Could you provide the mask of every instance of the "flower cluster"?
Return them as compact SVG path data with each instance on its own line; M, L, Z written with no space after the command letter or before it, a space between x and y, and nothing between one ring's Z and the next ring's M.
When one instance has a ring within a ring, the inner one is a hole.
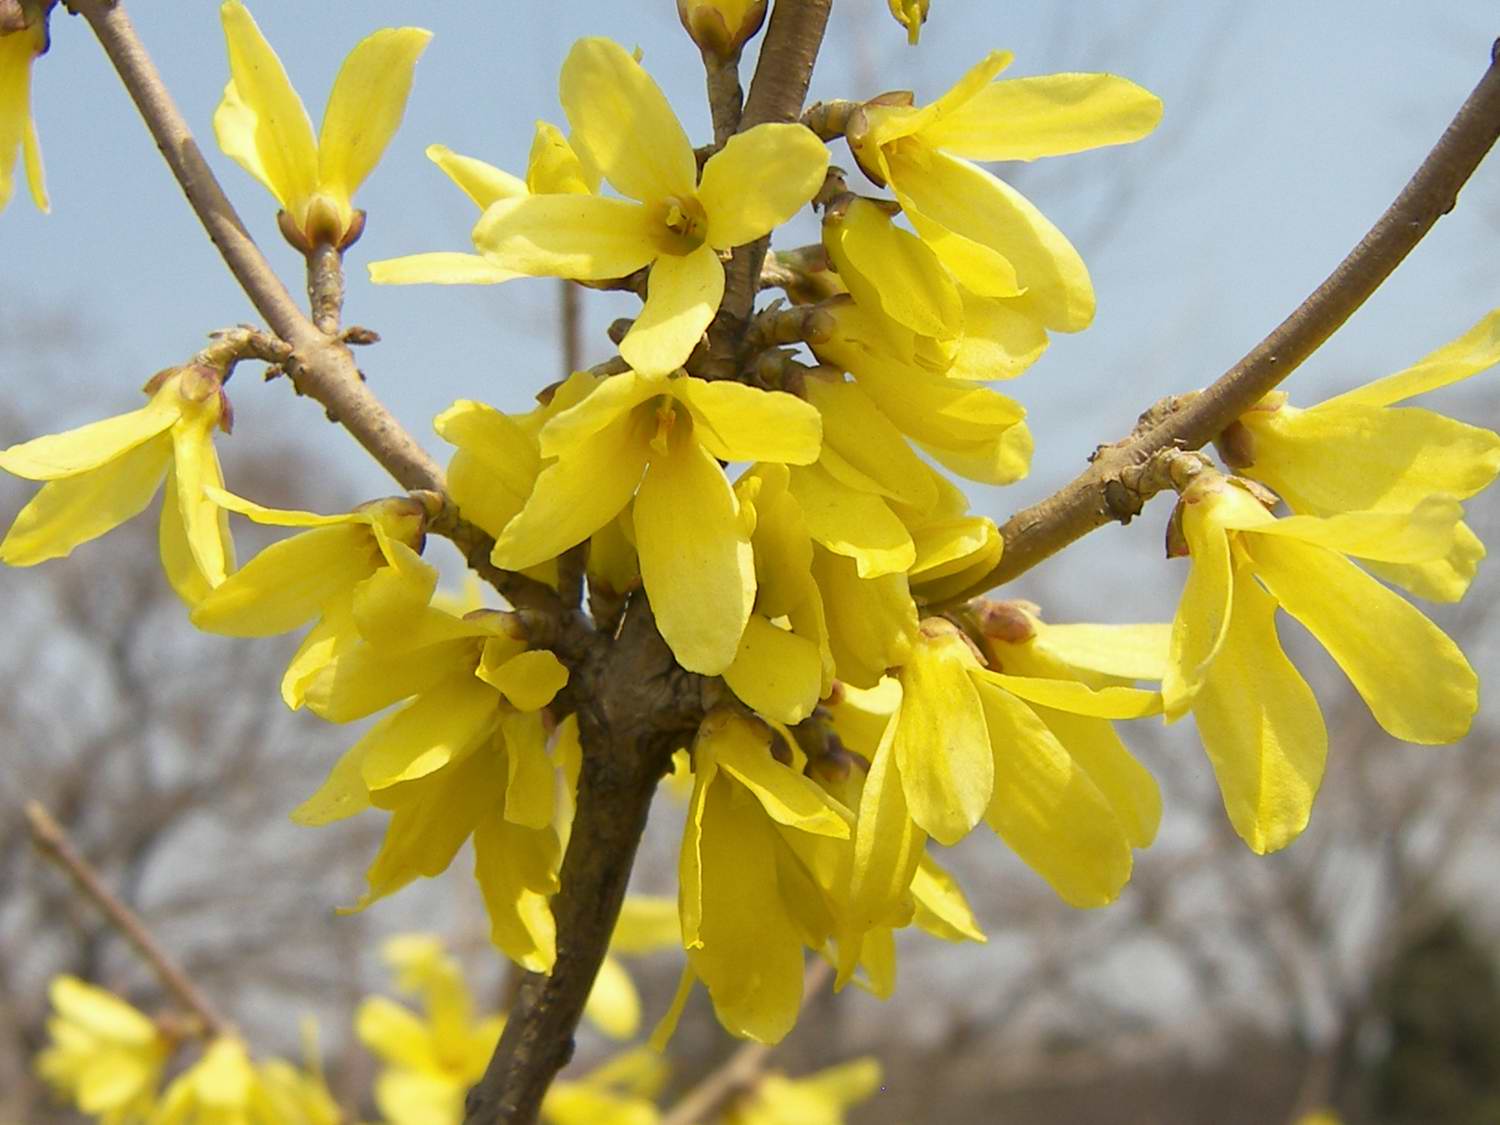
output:
M307 1018L302 1025L304 1059L300 1066L275 1057L257 1061L242 1040L229 1033L191 1044L198 1037L167 1019L153 1020L117 996L70 976L51 981L50 1044L35 1057L37 1072L58 1096L101 1125L336 1125L349 1120L330 1092L322 1070L315 1025ZM483 1073L506 1022L503 1013L481 1014L461 966L432 934L404 934L388 939L381 949L397 991L417 999L416 1009L383 995L366 996L354 1013L353 1034L378 1064L371 1097L385 1125L461 1125L466 1094ZM543 1125L656 1125L663 1117L656 1103L666 1084L670 1067L659 1054L639 1046L624 1049L580 1076L553 1084L540 1110ZM744 1082L713 1120L713 1125L842 1125L844 1110L868 1098L880 1086L880 1066L865 1057L796 1080L773 1071ZM675 925L665 941L656 900L630 898L612 947L616 953L639 953L675 942ZM617 991L600 1006L591 1001L590 1014L607 1034L630 1039L636 1027L621 1028ZM163 1087L163 1076L176 1055L193 1059Z
M493 541L486 564L563 599L584 575L599 652L614 638L621 603L648 608L679 671L710 679L679 746L690 779L674 937L686 956L681 988L657 1035L667 1036L696 981L732 1033L774 1043L796 1022L809 951L882 996L895 985L895 932L912 924L946 941L985 940L961 890L926 847L954 845L984 822L1070 905L1098 907L1119 895L1163 813L1156 783L1118 738L1115 721L1194 714L1235 828L1257 852L1282 847L1305 826L1328 743L1313 693L1280 649L1273 618L1280 607L1323 642L1389 733L1417 743L1461 738L1478 704L1473 672L1452 642L1377 577L1439 601L1461 596L1483 551L1460 506L1500 471L1500 436L1396 403L1500 361L1500 313L1411 370L1304 411L1273 394L1220 436L1229 476L1178 450L1180 501L1169 542L1192 566L1172 625L1057 625L1023 602L950 604L993 572L1005 542L947 475L1001 486L1026 475L1033 446L1022 405L988 384L1023 374L1057 333L1087 328L1096 307L1088 270L1064 234L984 163L1035 159L1137 141L1155 129L1161 102L1127 79L1099 73L999 79L1012 56L994 51L928 105L901 91L748 128L699 151L635 54L594 37L568 51L558 89L567 128L539 123L523 177L436 144L427 154L479 209L468 251L435 251L372 263L375 283L495 284L542 276L636 293L639 315L613 332L619 354L546 389L523 415L462 399L437 417L437 432L455 448L445 492L390 498L335 515L270 510L225 490L209 436L228 425L227 364L192 363L154 378L144 409L0 452L0 468L46 483L0 545L0 559L21 566L60 556L145 508L164 477L163 564L200 629L246 636L310 627L281 684L285 702L339 724L380 715L293 817L316 826L375 807L390 816L360 907L447 866L470 839L494 943L522 968L547 973L558 955L553 909L586 753L580 713L595 665L524 611L444 599L423 551L429 529L477 528ZM347 249L365 226L351 199L398 127L427 32L377 31L345 60L316 141L301 102L240 0L222 5L232 76L214 121L221 147L272 191L287 238L305 251ZM500 1030L474 1018L456 970L432 944L406 943L390 954L428 1017L379 1001L362 1010L360 1035L389 1062L379 1100L392 1121L452 1113ZM680 2L679 12L705 54L734 59L766 5ZM241 1047L223 1040L164 1099L181 1107L258 1086ZM299 530L236 570L227 514ZM824 1095L769 1084L731 1120L760 1121ZM607 970L601 1018L626 1035L640 1019L634 995ZM771 234L809 205L821 213L817 245L769 249ZM609 1083L553 1091L553 1105L589 1106L621 1092ZM853 192L826 146L840 137L874 194ZM152 1071L142 1027L124 1022L132 1075ZM784 291L759 309L729 308L734 289ZM929 5L891 0L914 42ZM829 1103L870 1084L865 1071L827 1082ZM82 1090L87 1069L60 1056L52 1070Z

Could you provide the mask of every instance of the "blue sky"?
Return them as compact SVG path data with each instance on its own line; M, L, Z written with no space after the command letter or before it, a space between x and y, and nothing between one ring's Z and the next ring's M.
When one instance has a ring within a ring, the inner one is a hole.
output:
M1109 68L1159 92L1168 107L1161 130L1141 145L1045 162L1018 171L1017 182L1081 246L1100 298L1096 325L1078 337L1060 338L1033 371L1006 388L1030 408L1039 449L1032 478L1010 490L977 493L975 505L999 518L1066 481L1095 443L1119 437L1156 397L1207 383L1281 319L1336 263L1393 197L1484 69L1497 24L1486 0L1203 3L1190 0L1074 0L1069 5L937 0L920 48L909 49L879 0L839 0L813 96L862 96L906 86L929 99L992 47L1015 51L1014 74ZM376 27L417 21L437 33L421 64L404 126L358 202L371 213L367 234L351 254L348 320L378 329L384 342L360 355L371 384L437 457L447 459L429 419L460 396L522 409L536 389L558 377L554 282L522 280L502 287L381 289L364 281L365 261L428 249L465 248L473 210L422 155L436 141L520 172L536 118L559 121L555 72L573 38L600 33L637 46L696 138L707 134L700 66L668 0L542 4L367 0L312 4L283 0L250 5L317 120L338 63L356 40ZM40 217L20 194L0 219L0 376L32 425L53 430L125 405L151 372L191 355L207 331L254 317L194 221L85 25L58 10L52 51L35 69L35 102L54 208ZM1346 330L1289 386L1299 398L1397 369L1461 331L1500 300L1493 250L1500 233L1500 166L1492 157L1451 215ZM300 290L300 261L275 232L272 199L215 148L209 123L227 74L216 3L130 4L132 17L236 205L294 292ZM296 440L370 496L390 490L379 470L312 405L252 376L233 385L238 424L227 453L259 441ZM30 323L73 316L82 330L75 359L44 386L22 382ZM603 326L631 309L625 297L586 295L589 363L607 355ZM1155 532L1127 537L1160 550Z

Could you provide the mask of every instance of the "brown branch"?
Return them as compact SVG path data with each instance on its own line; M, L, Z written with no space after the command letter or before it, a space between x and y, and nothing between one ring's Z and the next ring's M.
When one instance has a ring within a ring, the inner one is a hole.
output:
M708 1120L738 1094L752 1087L764 1070L777 1045L747 1042L742 1044L722 1063L686 1092L660 1120L659 1125L697 1125ZM832 964L822 960L815 960L805 973L803 1004L825 987L832 975Z
M798 121L830 13L832 0L776 0L751 86L737 129L742 132L762 123ZM735 249L726 268L726 286L721 308L710 335L715 355L733 353L757 295L760 270L769 241L768 237Z
M64 830L38 802L30 800L24 808L33 843L39 852L65 870L80 890L97 905L117 930L124 936L151 967L162 983L200 1022L207 1035L218 1037L228 1033L229 1024L215 1009L182 969L161 947L139 917L106 886L95 868L81 855Z
M342 251L330 243L321 242L307 254L307 280L309 301L313 322L319 331L330 337L338 337L345 293Z
M583 352L581 296L579 287L569 279L559 279L560 323L561 350L564 370L561 376L565 379L581 369Z
M631 601L616 644L594 650L594 659L571 680L562 701L578 711L583 758L575 816L560 876L560 888L551 903L557 930L556 961L549 976L527 975L486 1074L468 1095L466 1125L531 1125L554 1075L573 1056L573 1036L615 926L652 797L674 750L686 744L705 710L708 680L681 671L658 632L648 604L639 596Z
M1112 521L1127 522L1150 496L1120 489L1121 473L1167 448L1197 449L1211 440L1280 383L1332 335L1384 281L1444 214L1454 208L1459 191L1500 136L1500 44L1497 40L1488 70L1399 196L1331 275L1276 329L1214 383L1141 434L1101 450L1089 468L1060 491L1013 516L1002 528L1006 547L998 565L955 600L961 600L1011 580L1089 532Z
M213 173L119 0L69 0L69 8L87 19L143 117L169 167L229 269L272 330L291 345L295 354L287 369L299 390L317 400L395 479L408 489L443 489L442 471L365 385L346 346L325 336L303 313L250 236Z
M701 51L706 77L707 96L714 130L715 149L722 147L739 128L743 107L743 93L739 79L740 51L735 49L732 57L727 57L715 50L705 47Z

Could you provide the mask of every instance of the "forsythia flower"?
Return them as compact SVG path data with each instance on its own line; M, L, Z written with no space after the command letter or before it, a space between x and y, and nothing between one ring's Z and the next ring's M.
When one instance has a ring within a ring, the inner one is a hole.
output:
M1119 77L1099 74L1065 74L991 82L1013 59L1008 52L992 52L935 102L921 108L878 100L867 104L849 127L848 140L860 166L876 183L889 184L917 233L927 242L961 285L982 297L1006 299L1051 330L1075 332L1087 326L1094 313L1094 294L1085 266L1068 240L1024 196L971 161L1027 160L1134 141L1148 134L1160 119L1161 103L1154 95Z
M170 1052L170 1045L151 1020L120 998L68 975L54 978L48 990L54 1011L47 1024L52 1043L37 1056L37 1071L54 1089L70 1097L81 1112L98 1118L103 1125L134 1125L145 1120L154 1104L161 1073Z
M663 636L685 669L717 675L733 661L755 598L755 576L749 533L720 461L765 461L808 464L817 458L820 430L818 411L796 397L727 381L706 381L687 376L660 378L629 372L604 379L582 402L552 417L539 434L541 456L554 459L540 473L525 505L499 536L492 558L496 565L517 571L551 559L604 527L634 498L632 519L641 577Z
M1478 706L1476 676L1456 645L1419 611L1350 561L1346 555L1405 564L1447 557L1462 510L1453 498L1430 498L1410 512L1353 512L1322 518L1301 514L1277 520L1248 489L1216 473L1203 472L1184 489L1175 519L1192 564L1173 626L1170 656L1161 688L1169 721L1191 710L1219 784L1230 821L1252 850L1263 853L1282 848L1304 829L1323 771L1328 738L1315 697L1279 645L1273 619L1278 606L1308 629L1347 675L1381 726L1397 738L1424 744L1452 742L1465 735Z
M534 194L586 194L598 192L599 173L585 166L561 132L548 122L537 123L525 181L484 162L455 152L440 144L427 147L426 154L482 211L499 200L521 198ZM525 274L495 266L479 254L438 251L369 263L370 280L377 284L497 284Z
M233 1038L218 1038L210 1044L199 1061L172 1082L151 1119L151 1125L287 1125L251 1062L243 1044Z
M301 1022L301 1036L305 1066L299 1068L281 1059L270 1059L261 1064L259 1072L263 1087L278 1116L277 1120L287 1125L344 1125L344 1116L328 1087L323 1073L315 1020L307 1015Z
M733 1100L718 1121L718 1125L844 1125L846 1110L866 1100L880 1088L882 1073L878 1060L863 1057L795 1080L778 1073L766 1074Z
M1290 407L1283 392L1273 392L1219 442L1229 464L1243 475L1270 486L1294 512L1317 516L1364 510L1410 511L1429 495L1449 495L1464 501L1492 483L1500 469L1500 434L1420 408L1397 406L1410 397L1460 381L1500 363L1500 312L1493 311L1461 337L1440 348L1410 368L1305 409ZM1453 548L1446 557L1423 562L1367 564L1373 573L1423 597L1447 603L1461 599L1486 551L1467 523L1459 523Z
M1160 711L1159 695L1122 686L1091 687L1080 680L999 673L983 668L963 637L947 622L929 620L900 675L901 699L875 750L860 802L855 832L850 924L855 933L883 923L898 909L911 882L927 836L947 846L955 843L983 819L1072 906L1099 906L1113 900L1130 875L1133 848L1147 846L1155 834L1161 806L1153 779L1117 743L1085 738L1075 751L1068 726L1056 731L1043 717L1049 712L1100 719L1136 718ZM841 947L841 978L850 972L853 941Z
M357 618L361 639L319 669L305 693L309 708L330 721L350 722L407 699L405 705L373 726L339 761L322 787L292 814L299 824L322 825L374 806L393 812L382 849L371 866L361 908L417 878L442 873L471 834L475 842L475 871L491 920L493 942L526 969L546 972L554 958L554 929L547 896L555 891L562 847L557 822L558 784L541 712L567 680L567 671L549 651L528 650L511 615L481 610L461 618L423 604L414 585L387 569L372 577ZM576 740L576 719L563 725Z
M391 1125L445 1125L462 1121L464 1096L483 1074L504 1025L503 1015L477 1019L460 965L445 953L438 939L422 935L407 935L389 939L382 948L385 959L395 972L399 989L421 996L423 1017L382 996L369 997L360 1005L354 1022L358 1038L387 1064L376 1080L375 1096L378 1108Z
M351 196L377 164L402 119L416 63L432 34L419 28L382 29L362 40L344 61L331 92L319 136L315 139L308 115L279 60L241 0L228 0L220 7L232 75L214 117L214 130L221 148L272 193L284 209L283 231L305 251L322 242L342 247L359 236L364 217L353 209Z
M612 41L594 37L576 43L562 67L560 96L573 130L572 143L628 201L589 195L536 195L492 203L473 232L475 243L495 266L529 275L594 280L622 277L650 265L646 301L632 328L620 343L620 353L635 371L651 375L669 373L686 360L719 308L725 277L718 253L762 237L796 213L821 187L828 160L827 149L801 124L763 124L734 136L707 161L699 178L692 145L660 89L628 52Z
M49 209L40 150L31 110L31 73L34 60L48 48L48 32L45 19L40 18L29 25L8 33L0 33L0 212L8 204L14 189L14 173L18 150L23 156L29 192L36 207L45 214Z
M160 548L166 574L180 595L192 605L223 580L234 563L226 516L205 490L222 486L223 479L211 435L215 427L229 431L232 419L220 374L206 367L190 366L158 373L143 389L152 397L144 408L59 434L39 438L0 451L0 469L27 479L48 482L21 511L0 547L0 561L19 567L69 555L79 545L102 535L145 509L166 477L166 494L161 517Z
M850 828L835 802L811 780L772 757L768 736L740 716L711 714L701 726L694 750L695 783L680 855L679 888L683 943L688 955L687 984L695 976L705 983L720 1021L732 1034L768 1042L778 1042L795 1024L803 992L803 952L807 918L828 912L813 876L804 871L795 837L814 836L847 841Z

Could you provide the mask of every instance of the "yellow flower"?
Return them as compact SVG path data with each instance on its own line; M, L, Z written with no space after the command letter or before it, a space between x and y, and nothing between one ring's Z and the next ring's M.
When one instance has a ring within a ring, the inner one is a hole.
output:
M354 210L351 197L378 162L401 121L417 61L432 35L419 28L385 28L363 39L345 59L330 94L319 136L315 138L305 109L275 53L240 0L226 0L220 7L232 75L213 119L219 147L268 189L284 210L283 230L305 251L323 242L341 247L357 238L363 227L363 214Z
M537 123L525 181L477 159L458 154L443 145L430 145L425 154L483 211L498 200L522 198L532 194L588 194L598 191L599 174L585 165L560 131L548 122ZM369 263L370 280L377 284L496 284L525 275L517 271L499 268L479 254L441 251L412 255Z
M1453 420L1426 409L1396 406L1414 396L1465 379L1500 363L1500 312L1491 312L1460 338L1441 347L1410 368L1302 410L1286 404L1285 395L1277 391L1239 420L1243 431L1219 442L1230 464L1243 475L1268 485L1296 512L1318 517L1360 510L1410 511L1429 495L1449 495L1464 501L1489 485L1500 470L1500 434ZM1442 602L1458 601L1467 589L1486 550L1467 524L1459 523L1453 549L1444 558L1414 563L1367 563L1373 573L1423 597Z
M0 33L0 212L8 204L14 189L14 172L18 149L23 155L28 187L35 206L44 213L50 209L44 178L40 149L31 112L31 73L34 60L48 48L48 32L45 18L39 18L28 26L8 33Z
M353 622L354 606L373 575L385 568L412 586L412 597L424 602L436 586L437 572L417 557L424 544L425 511L418 501L404 496L369 502L348 513L326 516L304 511L269 509L220 489L210 489L210 496L223 510L232 511L265 525L310 528L262 551L196 604L191 619L200 630L236 636L268 636L286 632L319 618L288 665L281 684L282 697L289 708L301 708L308 685L319 670L358 638Z
M554 955L554 928L547 897L556 890L561 851L558 784L541 711L567 681L567 671L550 652L528 649L510 615L484 610L460 618L421 603L413 585L387 567L369 579L357 614L361 640L328 660L306 687L308 708L330 721L350 722L407 699L405 705L376 724L342 756L321 788L292 814L297 823L320 826L375 806L393 812L382 847L367 875L369 889L355 908L359 910L417 878L442 873L471 834L475 844L475 872L490 916L494 943L526 969L548 971ZM576 739L576 720L563 726Z
M387 1065L376 1080L375 1098L382 1115L393 1125L432 1125L463 1120L463 1101L469 1088L481 1078L503 1027L503 1015L477 1019L460 965L445 953L438 938L423 935L403 935L387 940L381 952L396 974L398 989L421 997L424 1016L381 995L364 999L355 1016L355 1029L359 1039Z
M928 17L930 0L888 0L888 6L894 18L907 29L909 45L916 45L919 41L920 29Z
M1462 510L1455 499L1432 497L1409 512L1351 512L1323 518L1300 514L1277 520L1245 486L1206 471L1184 489L1175 520L1192 561L1175 619L1162 691L1169 722L1191 710L1215 772L1232 825L1254 851L1264 853L1284 847L1304 829L1323 771L1328 738L1314 694L1280 648L1273 619L1278 606L1308 629L1346 674L1383 728L1397 738L1424 744L1452 742L1466 734L1478 704L1476 676L1457 646L1419 611L1350 561L1349 555L1382 562L1417 563L1448 557Z
M749 532L719 461L812 462L817 456L820 431L817 411L796 397L728 381L651 377L629 372L604 379L583 401L553 417L540 431L540 453L552 461L543 468L525 505L499 536L492 558L496 565L517 571L551 559L604 527L634 499L633 522L641 576L662 634L685 669L717 675L733 661L754 600L755 578Z
M195 604L233 568L233 549L225 515L206 492L224 483L211 435L216 426L228 431L232 418L219 373L204 367L193 366L161 372L145 385L150 402L139 410L0 450L0 469L27 479L48 482L20 512L0 547L0 562L24 567L70 554L74 548L109 531L146 508L165 478L166 498L162 508L160 546L164 568L176 591L190 604Z
M151 1125L286 1125L242 1044L234 1038L218 1038L211 1043L200 1060L171 1083L151 1120Z
M274 1106L278 1121L286 1125L344 1125L344 1115L328 1088L324 1075L319 1051L316 1020L306 1015L299 1024L305 1064L300 1068L280 1059L269 1059L260 1065L259 1074L266 1096Z
M1075 750L1068 727L1056 731L1043 717L1048 711L1100 719L1135 718L1160 711L1158 694L1119 686L1092 688L1079 680L998 673L983 668L966 642L947 622L928 621L900 676L901 697L874 753L859 805L851 895L851 924L856 932L887 923L907 893L927 836L947 846L957 842L982 819L1071 906L1097 906L1112 901L1131 874L1132 849L1150 844L1161 812L1154 781L1119 745L1088 738ZM849 952L841 947L841 978L849 972Z
M862 1058L795 1079L774 1072L764 1075L749 1089L734 1099L719 1120L719 1125L844 1125L846 1110L868 1099L880 1088L882 1077L881 1065L874 1058Z
M734 486L742 509L753 525L751 540L757 581L754 604L733 661L722 675L738 697L761 714L784 723L796 723L810 715L817 702L832 686L834 663L822 598L812 572L814 547L796 499L788 491L789 472L783 464L754 465Z
M1069 241L1024 196L971 161L1027 160L1133 141L1147 135L1160 119L1161 103L1154 95L1123 79L1102 74L1065 74L991 82L1012 61L1009 52L992 52L938 100L924 107L896 104L894 98L868 103L852 124L847 139L861 167L876 183L889 184L912 225L962 285L981 297L1010 299L1031 318L1056 331L1077 331L1087 326L1094 314L1094 296L1086 268Z
M700 180L691 143L660 89L629 53L611 40L592 38L579 41L570 52L560 76L561 100L573 129L573 145L628 201L589 195L537 195L492 203L474 231L474 242L495 266L530 275L595 280L622 277L650 265L647 300L619 351L634 370L651 375L668 373L685 362L717 311L723 294L724 272L718 253L760 238L794 215L821 187L828 162L827 149L800 124L764 124L736 135L706 162Z
M803 991L803 951L811 918L827 917L830 908L820 887L799 858L799 836L848 841L847 814L811 780L772 757L769 734L736 715L719 713L704 720L694 750L695 783L680 855L679 885L682 939L688 955L688 976L704 981L720 1021L733 1035L776 1043L795 1025Z
M132 1125L144 1121L154 1106L160 1076L172 1046L147 1016L108 992L66 975L53 978L48 991L54 1011L47 1024L51 1044L36 1057L37 1072L57 1091L69 1097L81 1112L96 1117L105 1125Z

